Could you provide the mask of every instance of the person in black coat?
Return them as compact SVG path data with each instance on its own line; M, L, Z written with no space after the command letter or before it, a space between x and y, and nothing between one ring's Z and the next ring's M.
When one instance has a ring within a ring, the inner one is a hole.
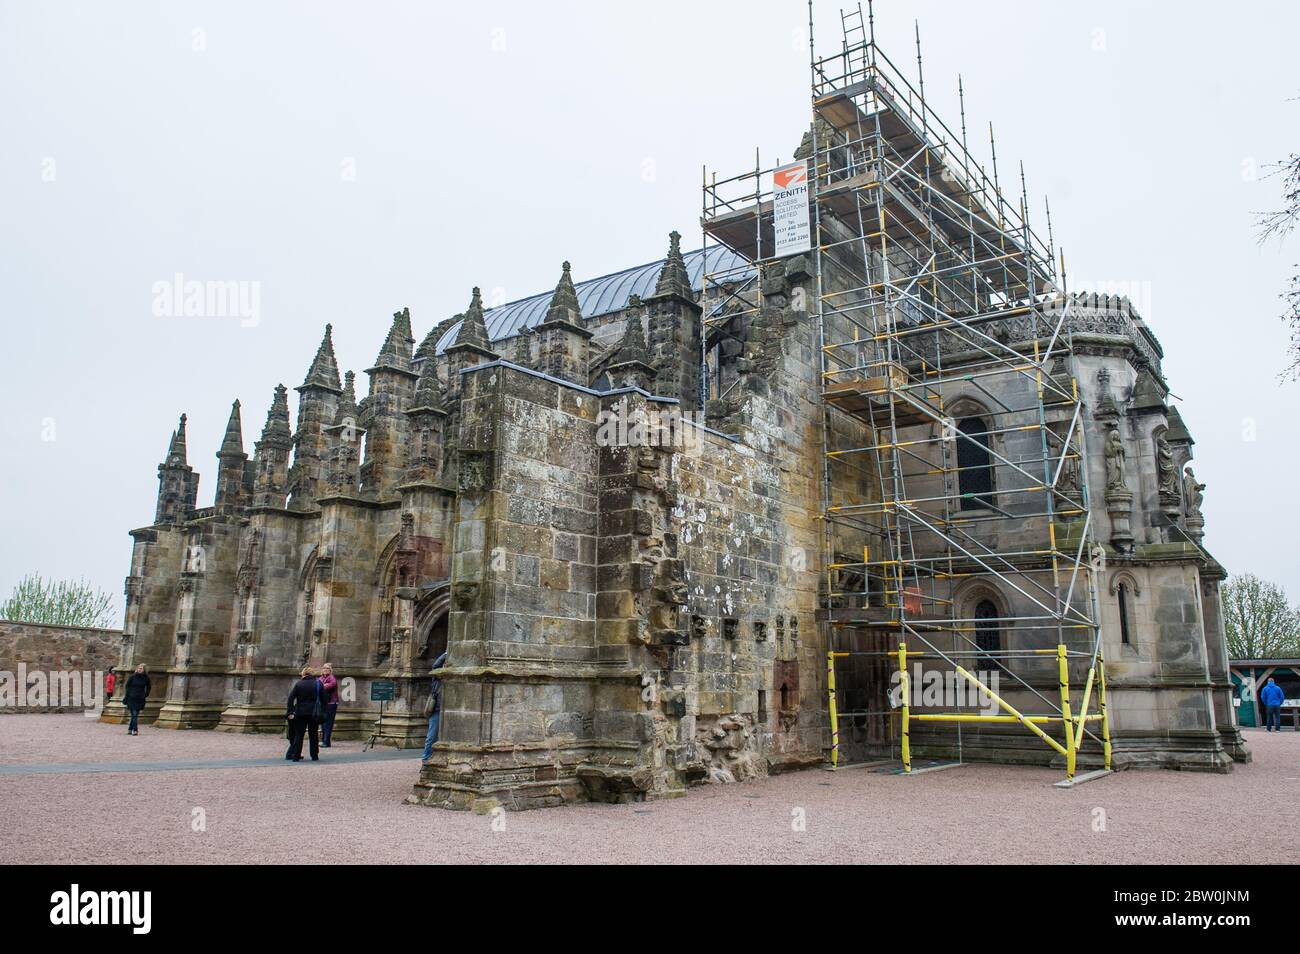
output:
M151 683L147 674L145 666L142 664L137 666L134 672L126 681L123 701L130 714L128 734L133 735L138 735L138 717L140 712L144 707L151 688Z
M301 761L304 735L308 736L310 757L314 761L319 759L318 719L317 710L324 707L319 681L310 667L302 669L301 677L292 687L287 700L286 718L289 723L289 745L285 758L292 761Z

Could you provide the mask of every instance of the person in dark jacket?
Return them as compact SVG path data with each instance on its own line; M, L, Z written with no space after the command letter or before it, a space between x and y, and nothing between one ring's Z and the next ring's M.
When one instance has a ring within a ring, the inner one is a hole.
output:
M1277 685L1273 677L1269 677L1266 684L1259 693L1259 698L1264 707L1266 726L1266 731L1281 731L1281 707L1285 699L1285 693L1279 685Z
M433 745L437 739L440 721L442 686L442 680L435 676L432 680L430 697L426 705L426 712L429 716L428 728L422 757L425 761L430 757ZM444 652L435 661L432 668L436 671L444 666L448 654Z
M126 681L123 701L130 714L128 734L133 735L138 735L138 717L140 712L144 707L151 688L151 684L145 666L142 664L137 666L134 672Z
M317 707L323 705L320 683L310 666L301 670L301 677L293 686L288 696L286 716L290 726L289 745L285 758L292 761L301 761L304 735L308 736L310 757L314 761L319 759L319 748Z

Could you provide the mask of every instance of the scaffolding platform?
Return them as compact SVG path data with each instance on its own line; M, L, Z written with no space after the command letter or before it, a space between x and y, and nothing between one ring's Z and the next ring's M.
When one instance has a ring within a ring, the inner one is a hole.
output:
M1023 169L1018 198L1005 194L990 126L991 172L974 157L968 138L963 94L957 134L927 104L918 35L916 79L909 79L876 43L870 3L842 14L833 54L819 57L810 37L811 131L795 158L808 164L810 260L820 355L822 422L822 608L817 617L828 646L826 678L830 764L841 763L843 725L871 740L885 739L906 773L912 771L908 726L950 727L960 763L963 724L993 731L1020 727L1065 759L1068 781L1082 746L1097 744L1109 768L1110 746L1096 589L1090 562L1096 547L1088 502L1087 451L1067 317L1071 306L1048 223L1045 241L1032 224ZM706 313L705 324L737 336L762 306L762 270L774 262L775 164L765 167L756 151L753 170L722 178L704 171L703 239L738 252L758 277L736 283L733 272L703 276L704 288L717 288L724 305ZM860 682L847 695L879 699L883 680L908 686L910 664L936 666L997 699L996 716L910 705L838 707L837 666ZM1001 694L979 680L986 670L1013 686ZM1040 689L1047 670L1055 672L1059 693Z

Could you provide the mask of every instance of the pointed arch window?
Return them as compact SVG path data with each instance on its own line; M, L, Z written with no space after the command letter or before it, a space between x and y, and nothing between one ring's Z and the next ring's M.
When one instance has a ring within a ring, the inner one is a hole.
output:
M958 484L961 510L992 509L994 502L994 476L988 424L982 417L962 417L957 424L960 434L957 441Z
M1121 581L1117 587L1117 598L1119 614L1121 642L1125 645L1131 645L1131 638L1129 620L1129 589L1127 583Z
M987 598L977 604L974 611L975 621L975 637L977 646L982 650L988 652L999 652L1002 648L1000 628L997 621L1000 615L996 604Z

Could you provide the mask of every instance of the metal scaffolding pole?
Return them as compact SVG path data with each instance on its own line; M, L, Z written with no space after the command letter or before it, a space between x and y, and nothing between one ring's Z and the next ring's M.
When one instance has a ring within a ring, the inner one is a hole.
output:
M1082 409L1071 367L1070 307L1048 211L1046 242L1032 229L1023 165L1017 202L1002 193L990 123L991 176L968 150L964 86L959 77L960 135L954 134L926 101L918 26L916 33L917 83L910 81L877 44L871 5L842 12L838 51L818 57L808 5L812 124L808 144L812 278L822 405L822 618L827 645L828 760L840 765L864 720L875 720L907 772L915 752L942 745L931 731L915 737L915 726L954 726L957 758L964 756L963 726L1022 727L1061 756L1072 778L1081 744L1095 738L1107 769L1111 753L1095 586ZM705 397L724 397L730 387L717 346L723 333L736 333L760 310L763 267L774 261L774 187L757 151L753 170L731 177L704 174L704 240L740 253L746 265L705 274ZM920 688L909 666L942 666L953 679L967 680L1000 710L999 715L928 707L909 697ZM845 678L836 665L894 660L896 703L844 706Z

